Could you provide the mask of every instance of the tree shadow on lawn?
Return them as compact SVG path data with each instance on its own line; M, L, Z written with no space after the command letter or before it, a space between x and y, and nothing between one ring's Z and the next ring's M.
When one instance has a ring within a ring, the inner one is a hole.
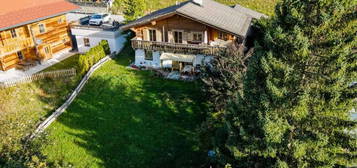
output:
M206 108L197 84L193 83L187 83L176 81L169 81L153 77L149 72L127 70L122 66L117 65L122 63L113 61L107 64L117 64L104 67L92 77L80 94L65 113L61 116L59 122L72 130L61 134L67 134L75 138L70 141L83 148L94 157L100 159L101 163L94 163L102 167L199 167L204 161L206 150L202 150L199 145L198 133L198 129L204 118L204 112ZM92 168L91 161L82 164ZM122 68L117 72L111 68ZM62 141L60 143L72 143ZM86 162L84 159L80 162Z

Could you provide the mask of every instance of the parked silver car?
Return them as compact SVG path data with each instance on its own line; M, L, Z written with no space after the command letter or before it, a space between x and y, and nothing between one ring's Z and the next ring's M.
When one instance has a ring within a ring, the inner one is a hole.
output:
M110 22L111 18L109 14L95 14L91 16L89 22L90 25L95 25L99 26L103 24L103 23Z

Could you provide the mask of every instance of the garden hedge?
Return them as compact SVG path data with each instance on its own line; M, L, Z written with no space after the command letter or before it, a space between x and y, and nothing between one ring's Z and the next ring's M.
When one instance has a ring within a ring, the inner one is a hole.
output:
M92 48L86 53L79 56L79 63L80 69L82 74L86 73L91 67L101 59L105 57L106 55L110 55L111 53L109 45L107 40L102 40L98 45Z

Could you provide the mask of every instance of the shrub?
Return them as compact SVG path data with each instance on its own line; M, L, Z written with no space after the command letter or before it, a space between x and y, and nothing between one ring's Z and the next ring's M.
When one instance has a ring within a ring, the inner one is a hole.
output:
M80 71L81 71L80 73L82 74L86 72L87 70L88 72L89 67L88 62L86 58L86 55L80 55L79 58L79 63Z
M112 54L111 53L108 41L106 40L102 40L100 43L100 44L103 48L106 55Z
M79 63L80 69L82 74L86 73L90 68L100 60L111 53L108 41L104 40L102 40L98 45L92 48L85 54L80 56L79 59Z
M48 140L44 137L46 136L41 136L33 141L29 141L24 138L21 144L20 143L20 148L15 150L10 146L6 145L1 149L0 154L0 168L22 168L31 167L42 168L53 167L45 160L47 159L41 152L42 147L48 144Z

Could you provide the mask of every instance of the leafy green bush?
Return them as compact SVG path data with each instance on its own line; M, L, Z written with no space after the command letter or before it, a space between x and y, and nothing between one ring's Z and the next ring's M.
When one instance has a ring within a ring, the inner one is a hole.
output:
M79 62L80 71L81 71L80 73L82 74L86 72L86 70L87 72L89 68L87 67L89 67L88 62L86 58L86 55L80 55L79 58L78 62Z
M102 40L98 45L90 49L86 54L82 55L80 55L79 60L79 64L81 73L83 74L87 72L90 68L100 60L111 53L108 41L104 40Z
M43 147L50 145L53 145L53 142L48 139L47 140L48 134L45 132L38 137L32 140L27 139L27 137L23 138L19 145L19 149L14 150L12 146L6 145L0 150L0 168L56 168L73 167L71 163L67 162L62 159L58 159L53 162L48 160L47 156L42 153Z
M106 40L102 40L100 43L100 44L103 48L106 55L112 54L111 53L108 41Z
M46 135L44 135L32 141L29 141L24 138L19 147L21 148L14 150L12 146L7 145L3 146L3 147L0 152L0 168L25 168L29 167L38 168L45 168L50 167L49 163L47 163L46 158L41 152L42 147L47 144L48 144L48 140L46 139Z

